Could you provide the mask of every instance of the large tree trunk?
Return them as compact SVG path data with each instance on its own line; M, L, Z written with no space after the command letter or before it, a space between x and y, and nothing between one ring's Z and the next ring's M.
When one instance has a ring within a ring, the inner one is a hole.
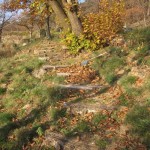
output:
M51 39L50 28L50 23L49 25L50 17L49 15L46 19L46 23L47 31L46 29L47 33L46 31L47 35L47 38L50 39Z
M67 14L71 24L72 31L75 35L79 36L82 32L82 27L81 22L76 13L77 12L73 12L69 10L68 9Z
M77 14L78 10L78 7L76 2L74 0L72 3L72 0L62 0L64 6L68 17L71 25L72 31L75 35L79 36L82 32L82 25L79 17L78 16L78 12Z
M68 21L66 20L68 19L66 14L65 13L65 12L60 4L57 0L50 0L50 2L49 2L51 7L52 7L53 10L57 17L57 21L58 21L60 27L62 27L64 31L68 31L66 30L70 29L70 25Z

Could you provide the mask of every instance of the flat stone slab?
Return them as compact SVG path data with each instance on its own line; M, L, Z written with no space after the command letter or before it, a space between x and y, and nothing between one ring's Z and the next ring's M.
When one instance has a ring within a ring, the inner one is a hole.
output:
M60 84L56 86L58 86L59 87L69 89L73 89L86 90L92 90L101 88L104 86L98 85L78 85L70 84L66 85Z
M68 65L64 65L56 66L49 65L45 65L42 67L44 70L48 70L60 68L64 68L68 67Z
M64 106L65 107L66 107L69 112L73 114L78 113L78 114L82 114L91 113L91 112L93 113L97 113L103 110L112 111L116 109L118 107L113 106L109 106L102 104L96 102L96 103L91 104L80 102L79 103L75 103L69 104L65 103Z
M57 76L61 76L66 77L71 75L71 73L57 73Z

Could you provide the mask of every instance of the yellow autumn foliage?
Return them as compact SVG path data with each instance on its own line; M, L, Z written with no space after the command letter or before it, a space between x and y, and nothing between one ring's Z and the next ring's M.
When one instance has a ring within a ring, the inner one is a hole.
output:
M85 38L90 40L94 42L97 45L103 45L108 44L110 40L112 40L120 30L122 30L124 22L123 20L124 12L124 2L121 0L111 0L113 1L107 0L101 0L100 3L100 8L99 13L91 13L84 17L83 22L84 34Z

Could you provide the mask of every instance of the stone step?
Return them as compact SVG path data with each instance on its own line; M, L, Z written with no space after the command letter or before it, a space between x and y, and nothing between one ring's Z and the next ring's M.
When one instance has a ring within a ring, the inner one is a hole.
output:
M45 65L42 67L44 70L48 70L60 68L64 68L68 67L68 65L64 65L56 66L49 65Z
M72 102L64 103L64 107L67 108L67 111L72 114L80 114L93 113L97 113L103 110L112 111L117 109L117 107L115 106L109 106L99 103L101 102L87 103L83 102L84 100L82 102L74 103Z
M57 73L56 72L57 76L61 76L66 77L71 75L71 73Z
M72 84L64 85L60 84L56 86L58 86L58 87L66 89L71 89L84 90L92 90L101 88L104 86L98 85L76 85Z

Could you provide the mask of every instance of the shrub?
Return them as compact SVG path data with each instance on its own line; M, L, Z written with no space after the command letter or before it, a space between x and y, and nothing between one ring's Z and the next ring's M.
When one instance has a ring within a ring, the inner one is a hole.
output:
M96 48L96 44L92 43L89 39L87 39L82 35L78 37L74 34L73 33L69 33L65 35L67 36L66 37L63 41L68 47L70 51L72 54L76 54L82 50L85 49L83 50L87 50L91 49L92 50Z
M124 13L124 5L122 1L123 0L117 1L118 0L113 0L111 3L107 0L101 0L100 7L101 5L101 10L100 12L96 14L92 13L83 18L82 25L83 23L83 35L82 35L78 37L71 33L67 34L64 40L65 44L69 47L70 51L75 54L79 52L83 49L90 50L95 50L100 48L101 47L108 45L111 40L115 37L118 32L122 30L123 25L123 21L122 17Z
M99 13L95 14L89 14L84 18L83 23L84 30L84 34L86 38L92 40L98 46L107 44L112 38L116 36L116 32L117 34L121 29L122 31L123 23L122 17L123 15L124 9L124 5L122 1L112 0L114 1L110 3L108 0L102 0L100 4L101 10Z

